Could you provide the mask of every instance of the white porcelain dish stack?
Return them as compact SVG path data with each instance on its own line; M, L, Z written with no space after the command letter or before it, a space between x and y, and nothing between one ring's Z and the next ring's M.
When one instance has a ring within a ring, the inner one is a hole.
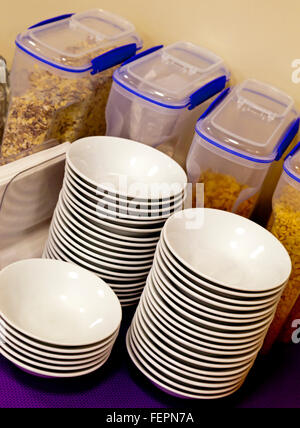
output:
M163 227L166 221L173 213L181 210L186 193L187 177L184 171L174 160L152 148L129 140L111 137L90 137L73 143L67 155L66 169L63 187L51 226L49 238L44 251L44 257L72 262L95 273L112 287L124 307L138 303L151 268L156 247Z
M59 261L49 260L33 259L14 263L0 272L0 354L24 371L35 376L49 378L69 378L82 376L93 372L101 368L109 358L118 335L122 317L122 309L117 297L110 287L95 275L79 267Z
M139 370L157 386L168 393L182 398L215 399L230 395L239 389L244 382L258 355L271 322L281 295L291 273L291 261L287 252L278 240L267 231L249 220L230 213L209 209L192 209L173 215L166 223L156 252L154 264L134 319L127 336L127 347L132 360Z

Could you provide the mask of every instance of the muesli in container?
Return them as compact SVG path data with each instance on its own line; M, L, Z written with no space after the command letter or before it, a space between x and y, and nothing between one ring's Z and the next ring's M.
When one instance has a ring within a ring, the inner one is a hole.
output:
M72 142L82 137L93 135L105 135L105 109L112 82L112 75L117 65L135 55L142 46L142 41L136 32L132 24L120 17L99 9L82 13L65 15L44 21L35 25L18 36L16 40L16 51L11 76L12 95L2 145L2 157L9 158L23 152L30 155L30 150L44 145L48 140L55 140L59 143L67 141Z
M286 159L284 165L284 170L273 197L273 212L270 220L269 227L270 231L278 238L288 251L292 261L293 267L292 273L288 284L283 294L277 310L275 318L267 336L264 347L265 351L269 350L278 337L288 318L296 304L300 294L300 142ZM298 313L300 317L299 305L298 307Z
M230 74L222 59L208 50L188 42L179 42L166 47L158 46L139 54L126 62L114 72L113 83L106 111L107 125L107 135L131 139L159 149L173 158L179 142L185 138L185 131L193 129L197 120L203 109L203 104L224 89L230 77ZM186 140L186 145L190 146Z
M255 207L267 174L273 162L280 159L299 130L299 121L293 99L284 93L273 87L255 80L248 80L233 89L228 88L218 97L200 118L196 126L196 133L187 160L187 170L191 183L204 183L204 199L205 207L219 209L235 213L249 218Z

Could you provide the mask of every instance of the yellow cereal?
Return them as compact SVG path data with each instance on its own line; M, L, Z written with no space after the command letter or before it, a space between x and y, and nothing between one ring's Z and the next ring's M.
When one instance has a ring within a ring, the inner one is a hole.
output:
M236 178L230 175L213 172L212 170L206 170L200 177L199 182L205 184L204 193L204 203L206 208L212 208L232 212L239 197L242 191L248 188L248 186L240 183L236 180ZM240 204L236 211L237 214L249 218L252 213L256 203L258 195L255 195Z
M273 324L272 324L265 342L264 351L267 352L271 347L278 337L300 294L300 192L291 185L286 185L282 190L280 196L274 199L273 215L269 225L270 230L283 244L289 253L292 260L293 270L288 284L284 292L278 307Z

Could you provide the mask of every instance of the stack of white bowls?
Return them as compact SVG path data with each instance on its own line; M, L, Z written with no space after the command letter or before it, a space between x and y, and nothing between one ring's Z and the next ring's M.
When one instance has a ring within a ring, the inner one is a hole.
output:
M0 276L0 353L19 368L28 373L39 377L52 378L68 378L82 376L93 372L102 367L109 358L118 335L122 317L122 309L117 297L108 285L92 274L76 266L58 261L36 259L19 262L8 267L1 271Z
M91 137L74 142L67 155L66 169L63 187L52 223L49 238L44 253L44 257L73 262L95 273L111 286L125 307L138 302L146 282L147 277L152 266L155 250L165 221L175 212L180 211L184 200L187 181L186 174L179 165L167 156L152 148L136 142L112 137Z
M287 252L278 240L267 231L251 221L227 212L207 209L184 210L170 218L164 228L149 278L127 338L128 351L135 365L158 387L170 394L185 398L206 399L220 398L231 394L241 387L256 359L273 318L281 295L291 272L291 261Z

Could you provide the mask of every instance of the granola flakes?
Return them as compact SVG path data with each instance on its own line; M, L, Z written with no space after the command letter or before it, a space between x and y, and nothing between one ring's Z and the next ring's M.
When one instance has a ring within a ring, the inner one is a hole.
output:
M59 143L67 141L71 142L79 138L94 135L105 135L106 128L105 117L105 109L112 82L112 71L93 76L87 76L79 78L65 78L46 70L41 69L36 65L34 70L29 77L30 87L22 96L12 97L2 144L2 157L7 158L41 145L50 140L55 140Z

